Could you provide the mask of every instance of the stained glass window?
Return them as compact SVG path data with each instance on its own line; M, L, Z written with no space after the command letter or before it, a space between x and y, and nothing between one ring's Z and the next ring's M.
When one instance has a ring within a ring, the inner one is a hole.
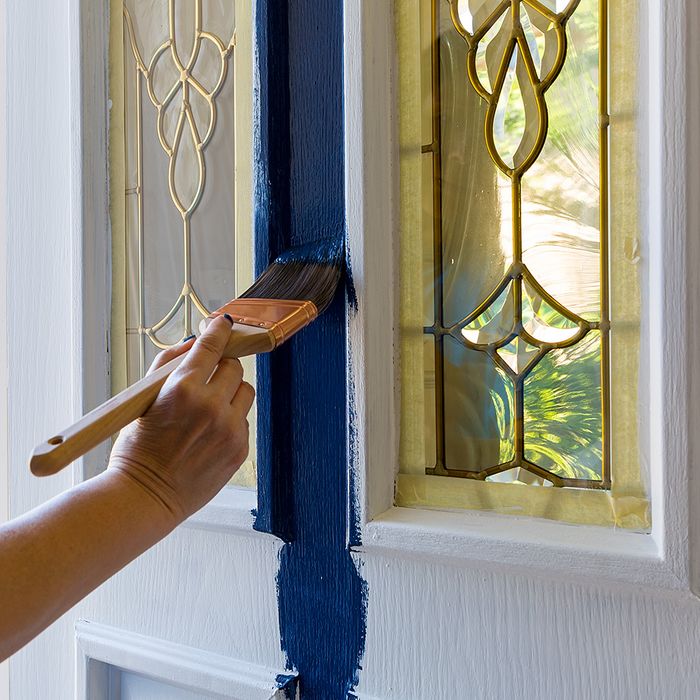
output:
M629 151L625 176L615 171L623 162L621 150L634 146L634 84L622 85L636 52L636 34L628 35L629 46L615 55L623 25L634 27L634 2L623 0L585 0L409 0L399 3L397 22L400 51L403 309L402 328L404 377L423 375L422 391L407 389L402 418L402 474L485 482L484 486L522 485L610 491L615 477L617 446L613 433L631 437L638 366L639 261L620 247L638 239L636 159ZM641 473L620 456L620 480L639 502L641 516L633 526L647 526ZM457 498L431 503L421 495L433 482L399 477L399 499L437 505L459 505ZM625 361L631 366L624 387L612 376ZM621 195L610 180L627 177L628 192ZM609 38L612 20L627 15ZM622 300L623 288L633 295ZM627 447L636 456L636 444Z
M112 102L110 130L111 212L113 239L113 312L111 336L113 387L116 391L142 377L156 353L196 332L200 320L247 288L253 280L251 193L252 18L250 4L223 0L112 0L110 55L110 95ZM237 481L254 484L252 461L237 475ZM248 359L245 369L249 382L254 378L254 364Z

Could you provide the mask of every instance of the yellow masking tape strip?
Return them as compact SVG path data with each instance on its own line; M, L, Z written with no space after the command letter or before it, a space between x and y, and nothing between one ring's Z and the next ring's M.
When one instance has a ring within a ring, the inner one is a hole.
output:
M397 506L410 507L488 511L507 515L536 517L578 524L611 526L640 531L649 530L651 523L648 499L631 496L616 497L609 492L601 491L485 482L466 479L407 474L398 474L396 497Z
M109 73L109 99L111 99L109 141L110 210L112 257L112 291L110 349L112 394L118 393L127 386L126 307L126 237L125 187L126 189L124 154L125 135L124 130L124 64L123 41L123 0L110 0Z

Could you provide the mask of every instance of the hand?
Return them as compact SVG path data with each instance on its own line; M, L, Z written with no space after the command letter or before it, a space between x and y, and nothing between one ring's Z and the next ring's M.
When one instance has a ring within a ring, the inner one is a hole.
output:
M202 507L230 480L247 456L249 447L249 426L246 418L254 399L254 389L243 380L243 371L240 360L221 358L231 331L231 322L222 315L211 322L200 338L159 354L149 372L189 350L188 356L167 380L154 403L144 415L122 430L112 450L109 468L119 470L136 481L161 503L177 524Z

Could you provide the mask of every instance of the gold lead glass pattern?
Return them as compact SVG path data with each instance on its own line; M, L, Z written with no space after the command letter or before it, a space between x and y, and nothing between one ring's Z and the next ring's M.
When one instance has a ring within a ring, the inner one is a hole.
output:
M601 0L434 0L427 3L430 16L429 129L422 150L431 179L428 267L424 334L431 344L433 420L426 474L483 480L602 489L610 488L609 410L610 332L608 281L608 174L607 1Z
M135 366L129 377L142 376L156 350L171 346L196 331L199 320L234 296L236 287L235 204L234 167L235 149L233 100L235 27L234 4L201 0L164 0L158 4L129 0L123 4L127 223L126 230L127 280L127 335L133 335L138 349L130 359Z

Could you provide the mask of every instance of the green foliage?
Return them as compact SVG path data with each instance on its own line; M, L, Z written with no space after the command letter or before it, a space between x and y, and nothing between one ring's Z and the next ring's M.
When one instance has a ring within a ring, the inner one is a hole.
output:
M600 337L595 331L571 348L551 352L537 365L525 383L525 455L527 459L562 477L586 479L600 479L602 470L602 411L600 381Z

